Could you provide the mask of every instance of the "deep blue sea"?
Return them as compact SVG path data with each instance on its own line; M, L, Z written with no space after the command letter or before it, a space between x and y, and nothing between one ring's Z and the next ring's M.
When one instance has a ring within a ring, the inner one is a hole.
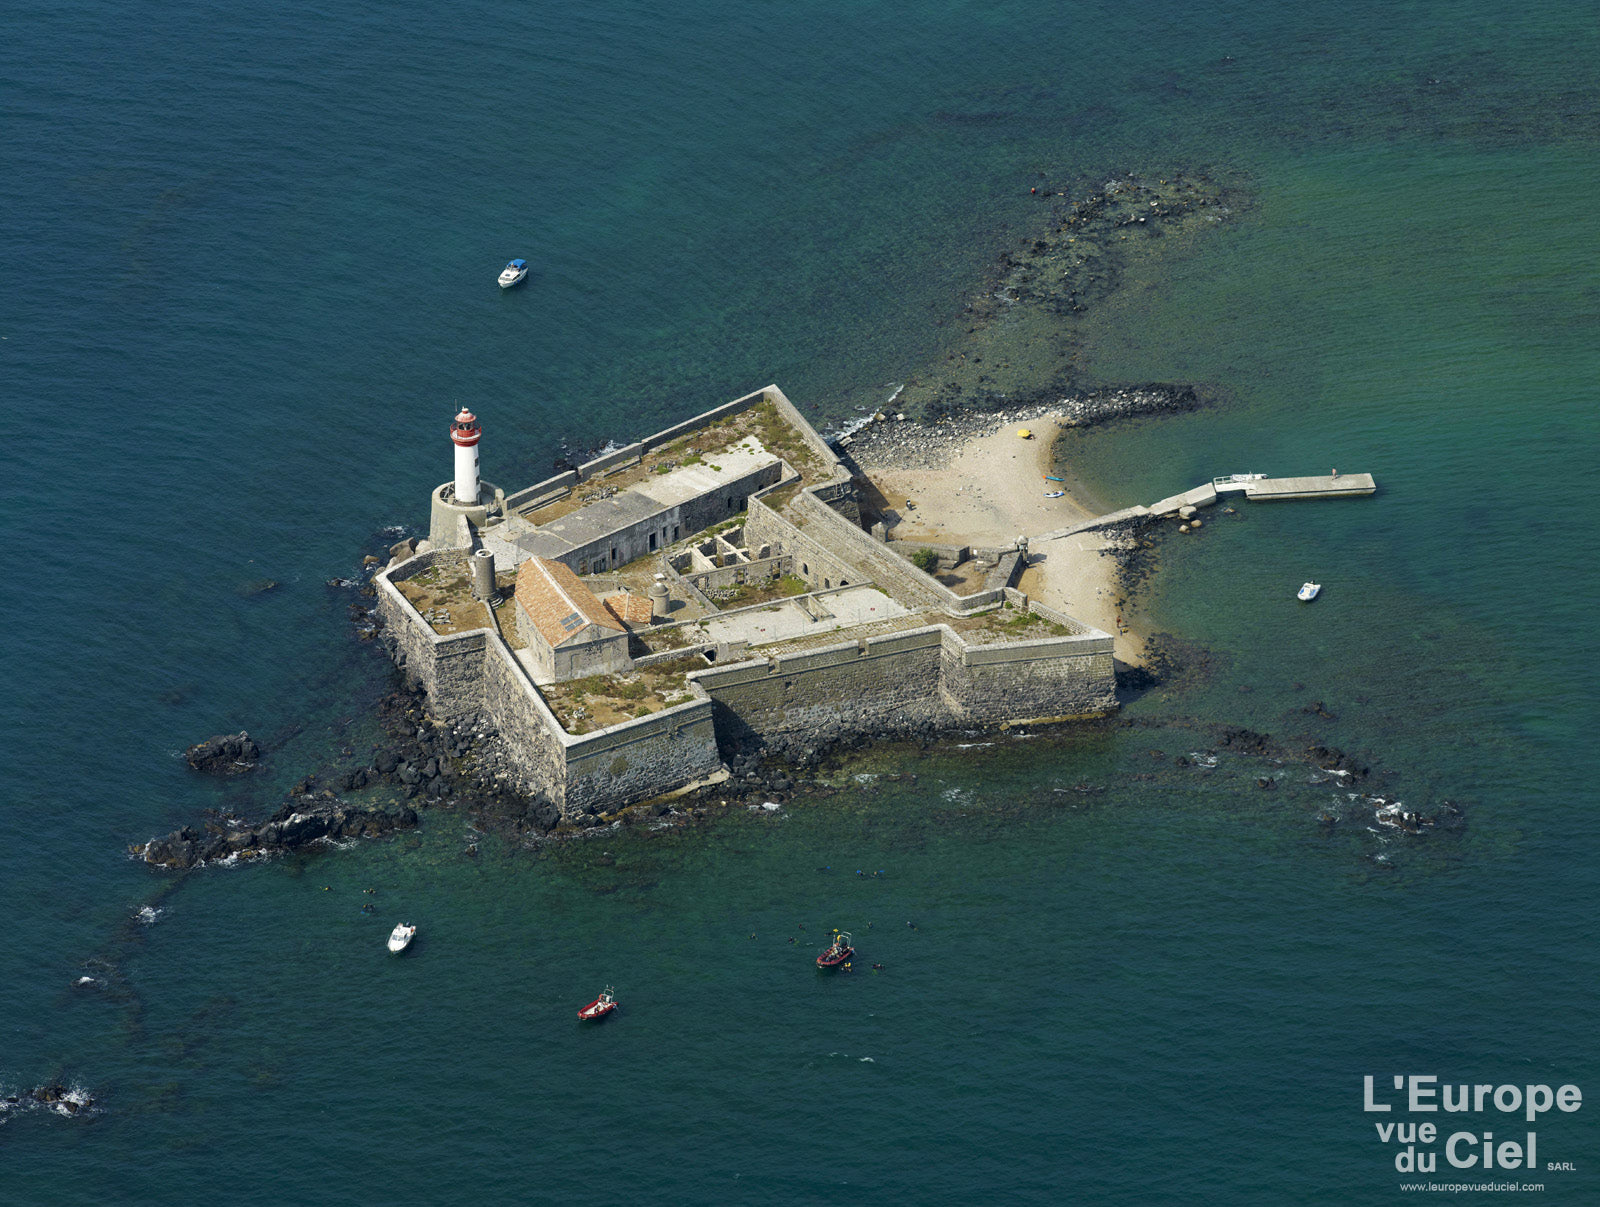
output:
M55 1081L94 1097L86 1115L0 1111L0 1203L56 1203L1377 1204L1411 1197L1373 1121L1411 1122L1391 1078L1582 1088L1577 1112L1439 1115L1446 1129L1537 1139L1540 1170L1441 1169L1433 1180L1536 1182L1549 1202L1600 1203L1600 828L1596 815L1596 383L1600 381L1600 26L1589 7L1550 0L1073 3L468 3L443 9L342 0L306 7L14 3L0 37L0 377L5 409L0 735L0 1099ZM1062 461L1107 508L1152 500L1224 472L1373 472L1376 498L1260 507L1164 544L1136 620L1191 644L1193 672L1129 702L1123 728L873 749L837 774L836 791L681 837L632 833L535 854L488 838L467 858L470 818L437 810L414 836L179 878L147 869L124 849L220 806L266 813L301 775L368 750L392 670L346 619L361 556L426 523L427 492L451 473L447 420L464 403L485 419L484 476L511 489L537 480L559 453L640 435L774 381L824 427L879 403L929 359L987 269L1037 221L1037 176L1090 181L1132 171L1225 173L1251 202L1180 252L1133 259L1121 290L1089 319L1083 359L1101 381L1192 381L1213 404L1189 415L1114 424L1064 442ZM1464 811L1464 828L1416 837L1374 832L1344 789L1306 764L1207 754L1220 724L1359 751L1385 798ZM243 727L270 750L256 776L219 785L186 770L183 747ZM819 979L809 958L836 925L882 970ZM610 981L624 1009L586 1032L572 1012ZM402 915L424 923L414 952L389 960L381 938ZM535 265L516 291L493 282L512 255ZM1310 609L1291 598L1307 577L1326 585ZM1396 1110L1362 1109L1365 1075Z

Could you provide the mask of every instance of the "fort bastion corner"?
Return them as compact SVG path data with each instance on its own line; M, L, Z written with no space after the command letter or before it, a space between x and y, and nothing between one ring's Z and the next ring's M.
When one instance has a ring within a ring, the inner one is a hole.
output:
M437 716L476 719L495 728L527 793L548 796L568 819L599 814L726 775L725 759L752 745L789 757L855 735L890 736L942 728L986 728L1100 715L1116 708L1111 636L1029 599L1013 585L1028 560L1025 537L1006 549L962 549L964 595L914 567L862 521L855 473L773 384L510 495L478 477L479 422L465 409L453 421L456 477L432 491L429 540L376 575L378 606L396 662L423 688Z

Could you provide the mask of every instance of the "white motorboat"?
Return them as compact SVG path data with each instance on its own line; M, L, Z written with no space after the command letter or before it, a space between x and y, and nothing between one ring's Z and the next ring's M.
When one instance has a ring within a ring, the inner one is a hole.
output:
M1316 598L1321 589L1321 585L1313 582L1307 581L1299 590L1297 597L1300 601L1308 602Z
M505 266L498 279L500 288L508 288L522 281L528 273L528 266L526 261L522 259L513 259Z
M403 952L411 943L415 935L417 928L414 924L399 923L392 931L387 942L388 950L393 953Z

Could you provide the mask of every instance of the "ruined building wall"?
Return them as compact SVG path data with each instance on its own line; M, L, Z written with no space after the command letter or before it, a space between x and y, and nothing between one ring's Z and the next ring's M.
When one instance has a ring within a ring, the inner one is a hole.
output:
M767 544L793 558L793 572L806 580L811 587L837 586L844 582L860 584L872 580L870 575L853 568L820 543L801 531L759 498L751 498L745 526L746 548Z

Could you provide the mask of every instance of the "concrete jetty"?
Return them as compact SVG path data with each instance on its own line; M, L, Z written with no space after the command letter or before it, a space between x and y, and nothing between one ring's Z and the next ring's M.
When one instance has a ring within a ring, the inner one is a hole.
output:
M1369 473L1271 478L1256 473L1220 476L1196 488L1170 496L1148 506L1138 505L1082 521L1038 536L1037 541L1053 540L1138 519L1176 516L1185 507L1198 508L1211 506L1224 496L1241 495L1250 501L1278 501L1319 498L1354 497L1375 494L1376 482Z
M1264 501L1370 495L1376 492L1376 484L1371 474L1360 474L1256 479L1242 482L1243 492L1248 499ZM1217 485L1217 493L1226 493L1228 486Z

